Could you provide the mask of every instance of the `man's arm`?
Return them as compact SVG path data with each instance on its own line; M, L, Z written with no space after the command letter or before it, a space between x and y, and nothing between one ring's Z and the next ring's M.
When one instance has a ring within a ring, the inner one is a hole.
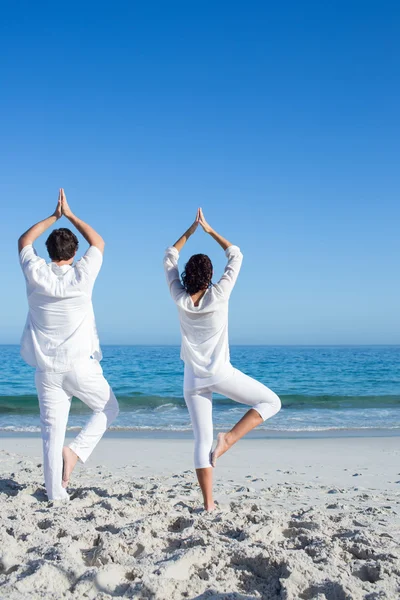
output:
M34 243L37 238L42 234L51 226L62 216L61 201L61 190L60 190L56 209L52 215L34 225L24 233L20 237L18 241L18 251L21 252L23 248Z
M101 236L89 225L77 217L71 210L69 206L63 189L61 189L61 200L62 214L72 223L85 239L89 244L90 246L94 246L99 249L101 253L104 253L105 242Z
M180 252L185 244L189 238L196 230L198 226L199 222L199 208L196 215L196 218L192 225L188 228L184 234L177 240L173 246Z
M211 235L223 249L225 251L231 246L232 246L231 242L230 242L218 233L209 225L205 219L201 208L199 208L199 222L205 232Z

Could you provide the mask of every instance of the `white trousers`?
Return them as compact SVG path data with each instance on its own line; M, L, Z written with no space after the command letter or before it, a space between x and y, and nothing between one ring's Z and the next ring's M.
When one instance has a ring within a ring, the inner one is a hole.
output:
M39 401L43 446L45 486L49 500L59 500L68 498L68 494L62 486L62 474L63 466L62 453L72 396L76 397L92 409L93 413L85 427L69 446L78 456L82 463L86 461L106 430L119 413L118 403L112 390L104 377L101 365L95 359L88 359L70 371L61 373L36 371L35 380Z
M184 396L190 415L195 438L194 459L195 468L207 468L211 466L210 460L213 441L212 398L213 392L223 395L235 401L248 405L259 413L264 421L273 416L281 409L281 403L279 397L269 388L238 370L234 369L233 374L220 382L211 386L194 390L184 390Z

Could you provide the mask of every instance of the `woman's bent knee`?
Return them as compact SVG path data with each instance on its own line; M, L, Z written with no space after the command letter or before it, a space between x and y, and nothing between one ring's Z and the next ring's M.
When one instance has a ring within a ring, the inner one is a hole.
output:
M269 390L268 396L262 401L253 407L259 414L264 421L270 418L275 415L280 411L281 407L281 402L279 397L273 392Z
M275 393L274 396L274 400L273 404L275 412L273 413L276 414L280 411L282 406L280 398Z

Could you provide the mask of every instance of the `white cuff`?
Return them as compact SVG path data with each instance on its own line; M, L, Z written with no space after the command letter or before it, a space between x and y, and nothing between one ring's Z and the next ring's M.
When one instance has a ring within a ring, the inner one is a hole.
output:
M239 247L235 245L231 245L225 250L225 254L228 258L231 256L236 255L241 253L240 249Z
M172 254L174 257L179 258L179 252L175 246L170 246L172 247L168 247L165 251L165 254L168 255L168 254Z

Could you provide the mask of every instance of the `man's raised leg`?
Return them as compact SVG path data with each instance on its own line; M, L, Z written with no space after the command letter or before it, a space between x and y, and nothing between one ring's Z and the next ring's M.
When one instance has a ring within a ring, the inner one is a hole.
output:
M93 413L85 427L68 447L64 449L64 455L67 460L64 478L67 482L78 459L84 463L89 457L107 429L119 414L119 409L118 402L114 394L112 389L103 375L101 366L96 360L90 360L88 365L77 368L74 373L74 383L75 387L73 394L92 409ZM64 480L63 485L67 485Z

